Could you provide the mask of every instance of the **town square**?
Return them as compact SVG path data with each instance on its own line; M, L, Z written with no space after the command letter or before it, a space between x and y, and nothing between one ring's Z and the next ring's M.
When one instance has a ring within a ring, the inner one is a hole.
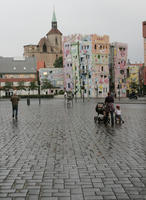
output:
M68 1L46 0L16 0L10 1L6 0L0 2L0 22L1 26L0 39L0 168L0 200L146 200L146 17L145 13L146 1L119 0L85 1L72 0Z

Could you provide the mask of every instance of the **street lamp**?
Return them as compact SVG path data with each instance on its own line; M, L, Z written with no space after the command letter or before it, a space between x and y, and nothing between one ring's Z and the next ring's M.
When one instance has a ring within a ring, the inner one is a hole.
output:
M83 77L87 76L85 75L87 74L83 71L82 70L82 93L83 101L84 103L84 98L85 86L84 78Z
M41 100L40 95L41 87L40 80L39 71L37 71L37 76L38 88L39 101L39 104L41 104Z
M83 59L83 62L86 66L85 71L83 68L82 71L82 75L81 73L82 77L82 82L84 77L85 77L87 81L87 96L89 101L89 71L88 64L89 66L88 60L90 55L86 54L84 54L80 57L83 58L87 57L86 58L86 62L85 63ZM84 85L86 84L83 85L84 89L83 91L83 95L84 97L84 92L85 88Z
M121 87L120 80L119 80L117 89L118 89L119 100L120 102L120 91Z

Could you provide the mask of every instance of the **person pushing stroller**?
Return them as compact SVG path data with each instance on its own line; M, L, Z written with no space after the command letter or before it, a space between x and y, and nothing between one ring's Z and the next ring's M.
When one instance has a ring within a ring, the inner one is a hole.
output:
M114 110L115 112L114 105L114 100L113 95L112 97L109 91L108 94L108 95L105 99L105 123L106 125L109 117L109 112L111 116L111 123L113 127L114 124Z

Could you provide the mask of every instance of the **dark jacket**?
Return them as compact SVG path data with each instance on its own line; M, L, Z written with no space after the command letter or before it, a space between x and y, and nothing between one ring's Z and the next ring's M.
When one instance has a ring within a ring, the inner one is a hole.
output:
M105 99L105 104L108 103L114 103L114 98L111 96L107 96Z
M19 101L19 97L15 95L11 97L11 101L13 106L17 106Z
M105 99L106 109L105 107L106 112L114 112L115 108L114 110L114 98L111 96L107 96Z

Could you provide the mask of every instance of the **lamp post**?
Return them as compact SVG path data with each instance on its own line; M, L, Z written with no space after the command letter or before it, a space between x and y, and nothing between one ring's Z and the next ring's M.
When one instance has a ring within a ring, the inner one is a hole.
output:
M121 89L120 79L118 82L118 86L117 89L118 87L118 92L119 100L120 102L120 87Z
M87 84L87 97L89 101L89 71L88 66L89 62L88 64L89 55L88 54L84 54L80 57L84 59L86 56L86 63L83 59L83 62L86 66L85 71L83 68L82 71L82 75L81 73L82 77L82 81L85 77ZM85 87L85 83L84 85L82 84L83 89L84 87L83 92L83 97L84 95ZM84 83L84 82L85 81L81 82Z
M39 102L39 106L41 104L41 100L40 95L41 87L40 80L39 71L37 71L37 76L38 88Z
M83 70L82 72L82 91L83 103L84 101L84 97L85 87L84 78L86 75L86 74Z

